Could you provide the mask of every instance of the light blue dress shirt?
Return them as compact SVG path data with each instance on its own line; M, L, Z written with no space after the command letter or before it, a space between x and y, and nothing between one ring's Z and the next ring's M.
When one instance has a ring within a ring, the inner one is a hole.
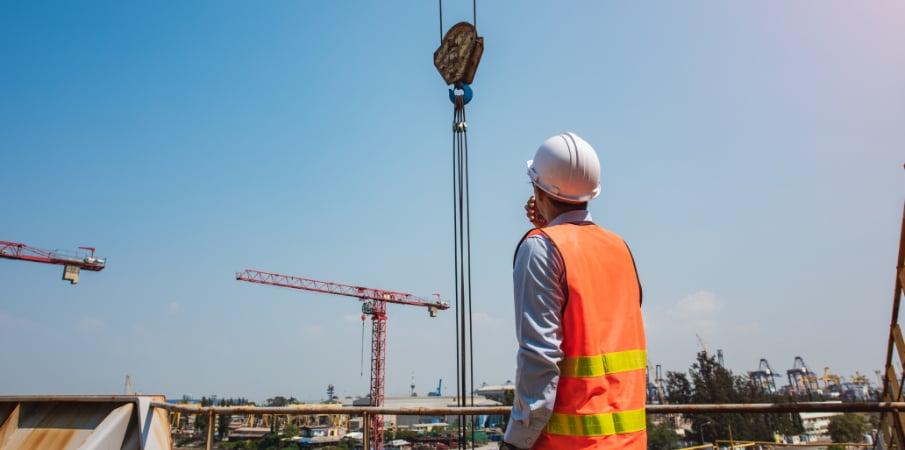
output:
M520 448L530 448L544 429L553 411L559 374L558 362L564 357L560 347L562 340L561 320L566 293L565 267L560 253L545 235L534 235L526 238L517 251L513 268L515 323L516 334L519 345L517 356L517 369L514 401L504 440ZM583 210L566 211L550 222L549 226L570 223L593 222L589 211Z

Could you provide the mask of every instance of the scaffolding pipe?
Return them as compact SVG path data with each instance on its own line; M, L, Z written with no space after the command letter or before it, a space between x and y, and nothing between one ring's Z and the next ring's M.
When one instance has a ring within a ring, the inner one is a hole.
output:
M197 407L170 404L162 402L152 402L150 406L174 412L198 414L214 411L218 414L271 414L294 415L319 414L350 415L483 415L489 414L508 415L511 409L507 406L426 408L346 407L340 408L314 405L310 406L300 405L289 407L221 406ZM846 403L803 402L799 403L705 404L692 404L646 405L646 414L703 413L735 413L829 412L905 412L905 402L854 402Z

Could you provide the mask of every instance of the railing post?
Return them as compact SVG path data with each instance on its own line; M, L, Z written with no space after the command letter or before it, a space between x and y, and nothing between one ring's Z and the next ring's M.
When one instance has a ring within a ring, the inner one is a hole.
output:
M368 450L371 441L370 436L370 426L371 422L370 418L371 414L365 411L362 416L362 423L363 437L362 446L363 450Z
M209 408L208 413L208 421L206 443L206 450L212 450L213 438L213 432L215 424L216 415L213 408Z

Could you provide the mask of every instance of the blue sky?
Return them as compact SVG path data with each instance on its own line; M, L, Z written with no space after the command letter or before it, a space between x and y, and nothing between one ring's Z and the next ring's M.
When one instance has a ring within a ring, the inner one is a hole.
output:
M5 2L0 5L0 147L4 211L0 238L50 250L94 246L109 264L102 273L85 273L76 287L60 281L60 267L0 259L1 394L121 394L126 375L144 393L242 396L258 401L280 394L316 402L332 383L341 397L367 394L370 322L363 337L359 303L355 299L242 283L234 275L246 268L431 296L453 297L451 102L431 59L440 35L438 3L412 0L371 2L283 1L259 2ZM501 384L514 377L515 349L511 300L511 256L527 225L521 208L530 192L523 164L547 136L573 130L597 147L603 169L603 194L589 207L599 223L625 236L635 253L644 289L650 363L677 372L689 368L702 339L711 351L722 348L728 368L739 374L756 369L761 357L784 373L800 355L813 371L873 375L884 363L905 181L905 7L898 1L478 2L477 25L486 45L467 110L470 152L475 356L475 383ZM408 395L412 379L422 396L442 379L455 394L454 315L448 311L433 320L420 308L389 305L387 396ZM443 27L472 18L471 2L446 1Z

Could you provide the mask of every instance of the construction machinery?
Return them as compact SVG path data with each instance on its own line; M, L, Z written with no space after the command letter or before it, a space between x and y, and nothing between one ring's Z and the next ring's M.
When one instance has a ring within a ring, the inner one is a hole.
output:
M860 372L856 371L854 377L852 377L852 384L859 386L863 385L869 387L870 383L868 377L864 375L860 374Z
M775 372L769 364L766 358L760 359L758 370L749 372L749 378L767 394L773 394L777 393L777 390L775 382L775 377L781 377L781 375Z
M442 377L439 381L436 391L429 392L427 396L434 397L438 397L442 396L441 387L442 389Z
M837 398L841 397L844 391L841 379L839 375L832 373L830 367L825 367L823 375L820 379L823 381L825 394L833 398Z
M787 374L789 382L789 386L792 391L791 394L802 398L815 399L819 399L822 395L815 373L808 368L801 356L796 356L794 361L793 368L788 370Z
M85 252L65 252L57 250L51 251L32 247L25 244L5 241L0 241L0 258L60 265L64 266L62 279L76 285L79 279L80 270L99 271L104 270L107 260L95 257L95 247L78 247Z
M650 363L648 363L646 372L647 380L647 401L651 404L668 404L663 386L663 382L661 370L661 365L657 364L655 367L655 379L651 382L650 375Z
M449 308L449 304L440 300L439 294L435 294L436 300L427 299L404 293L321 281L248 269L236 274L236 279L242 281L352 297L362 300L362 313L371 317L372 325L371 377L369 398L371 406L382 406L384 397L386 350L386 308L388 303L425 307L431 317L436 317L438 310L445 310ZM374 415L371 418L371 431L370 442L373 449L383 449L383 424L380 416Z

